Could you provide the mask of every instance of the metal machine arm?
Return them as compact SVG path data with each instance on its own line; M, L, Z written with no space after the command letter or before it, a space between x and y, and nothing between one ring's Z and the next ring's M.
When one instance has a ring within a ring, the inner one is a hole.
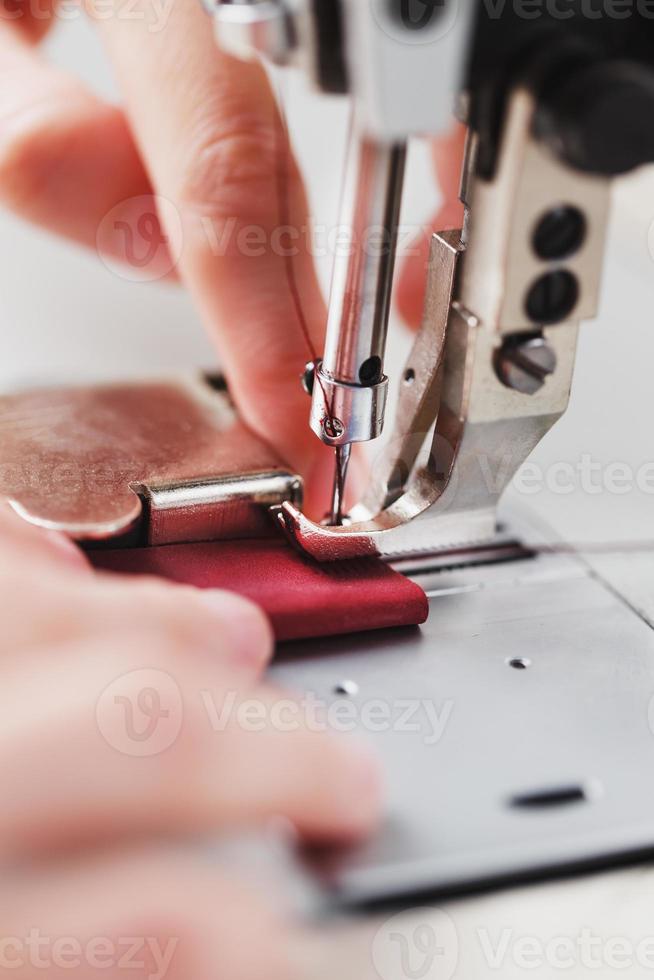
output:
M484 543L494 537L496 503L519 467L568 406L580 322L596 314L613 177L654 159L654 128L649 124L654 108L654 28L651 22L590 20L578 3L564 22L545 12L539 20L520 18L513 4L493 13L487 5L419 0L252 0L248 3L218 3L219 34L245 10L252 26L258 12L285 25L286 49L278 61L298 60L313 67L316 80L353 95L360 125L354 136L344 218L358 233L366 222L380 223L387 233L389 252L373 260L357 251L334 271L326 352L313 389L312 427L323 441L338 448L332 527L315 525L290 503L283 506L279 520L297 545L323 561L371 553L392 557ZM381 433L387 385L383 364L405 144L411 137L438 134L447 119L456 89L458 110L470 130L462 188L467 224L460 232L434 236L423 325L405 370L395 430L365 498L340 527L344 472L351 442L372 440Z

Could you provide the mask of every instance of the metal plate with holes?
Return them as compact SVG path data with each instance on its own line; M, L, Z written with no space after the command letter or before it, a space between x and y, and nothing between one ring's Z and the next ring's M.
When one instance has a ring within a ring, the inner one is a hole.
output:
M356 718L356 730L376 745L384 762L389 802L384 826L375 839L360 849L321 860L318 872L341 904L356 905L425 892L443 892L617 858L654 847L654 735L650 727L650 700L654 694L654 631L619 598L580 563L562 555L543 555L527 560L450 571L422 572L417 578L430 594L431 617L423 629L289 646L282 651L272 671L274 681L311 692L329 705L343 701L352 706L340 716L348 730Z

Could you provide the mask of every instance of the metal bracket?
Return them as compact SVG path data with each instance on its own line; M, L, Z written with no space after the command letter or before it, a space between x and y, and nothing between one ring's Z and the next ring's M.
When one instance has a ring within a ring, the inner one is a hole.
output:
M82 543L145 543L150 545L256 536L269 530L268 508L287 502L302 506L302 479L283 465L272 449L240 421L223 383L212 386L199 378L49 389L21 392L0 397L0 492L29 523L64 532Z
M596 314L610 198L610 181L571 171L539 143L533 132L534 95L520 88L513 93L504 132L499 167L492 181L476 174L474 146L469 149L463 196L468 212L465 230L433 236L423 324L405 369L396 426L365 500L352 511L349 526L320 528L288 503L282 507L281 525L297 546L322 562L373 553L390 558L476 545L495 539L497 503L516 472L568 407L580 321ZM579 214L584 231L573 248L553 259L536 242L536 232L565 206ZM561 284L571 286L564 303L552 303Z

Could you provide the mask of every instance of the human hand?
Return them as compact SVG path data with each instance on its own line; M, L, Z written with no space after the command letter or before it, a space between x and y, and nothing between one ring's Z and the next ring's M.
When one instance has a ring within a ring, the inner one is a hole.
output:
M0 199L21 216L131 264L146 245L139 237L139 222L158 213L162 227L147 226L148 237L158 244L165 236L168 246L154 249L150 268L134 270L150 279L171 270L186 285L216 345L241 414L253 430L273 444L284 459L307 477L309 500L321 497L317 510L322 515L331 480L333 456L308 429L309 402L299 379L313 352L322 352L325 310L309 247L307 202L300 173L288 149L286 134L265 72L258 63L244 64L220 52L214 39L212 21L196 0L88 0L88 14L97 23L124 97L124 109L99 100L74 76L49 64L35 45L58 16L47 0L0 0ZM300 295L296 303L288 280L291 274Z
M308 428L309 402L298 381L306 360L322 351L326 313L311 254L307 200L300 172L293 158L267 77L260 64L238 62L217 49L210 20L198 0L86 0L87 10L99 29L124 98L124 109L102 102L73 76L48 64L35 45L56 19L56 6L48 0L0 0L0 200L24 217L133 265L133 239L140 241L140 221L147 218L147 237L154 245L150 268L135 270L152 278L170 271L185 283L216 345L241 414L253 430L276 447L284 459L306 477L308 510L319 517L324 513L333 473L333 455ZM420 319L427 242L400 282L399 305L409 321ZM457 210L458 138L437 144L438 169L450 212ZM361 488L363 471L354 458L347 484L351 492Z
M441 204L430 225L430 230L420 235L419 239L411 245L411 253L403 265L398 283L397 300L399 309L407 323L414 329L420 326L423 310L427 277L427 269L432 233L461 228L463 220L463 206L459 197L461 176L465 146L466 128L457 122L448 135L432 142L432 151L435 173L441 196Z
M108 980L123 976L130 941L140 966L129 975L150 980L291 978L293 930L282 913L213 869L196 845L198 835L261 824L273 814L288 818L306 838L352 841L373 828L379 804L376 768L357 746L299 727L293 732L277 730L269 719L278 694L261 684L260 676L270 654L271 638L264 616L245 600L222 593L208 594L155 581L92 574L83 557L67 540L30 527L4 506L0 508L0 605L3 611L2 655L3 681L0 690L0 770L3 780L0 838L2 932L0 962L20 980L61 980L75 970L87 980L97 973ZM261 705L268 723L254 732L239 722L238 705L245 702ZM232 703L228 718L219 728L206 708L209 701L218 715Z

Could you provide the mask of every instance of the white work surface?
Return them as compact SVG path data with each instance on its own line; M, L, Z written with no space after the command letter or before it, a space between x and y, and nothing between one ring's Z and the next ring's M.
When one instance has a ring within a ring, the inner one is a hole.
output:
M654 479L652 434L654 404L651 365L654 360L654 264L647 238L654 215L654 175L642 172L617 190L600 319L583 327L571 409L535 454L545 485L527 501L565 537L576 542L614 542L654 540ZM654 875L647 867L452 902L432 924L420 914L416 923L377 921L314 939L307 950L311 976L342 980L429 978L500 976L505 980L528 973L533 977L572 975L647 977L654 968ZM186 297L174 286L132 284L108 270L95 254L84 253L4 214L0 215L0 246L2 250L0 388L70 378L122 378L217 366L217 360ZM321 224L336 221L341 160L335 149L344 146L345 116L339 104L322 99L322 115L316 114L313 98L294 83L289 88L289 112L301 159L310 179L314 219ZM66 26L49 44L54 58L79 72L105 94L113 91L92 30L81 20ZM427 220L437 200L425 152L417 152L412 160L405 223ZM558 464L583 465L583 457L590 457L593 487L569 486L569 472ZM390 370L398 366L406 341L396 342ZM324 282L329 278L329 259L320 266ZM401 967L402 935L406 943L405 967ZM432 957L429 944L435 934L437 943ZM552 489L563 482L565 493Z

